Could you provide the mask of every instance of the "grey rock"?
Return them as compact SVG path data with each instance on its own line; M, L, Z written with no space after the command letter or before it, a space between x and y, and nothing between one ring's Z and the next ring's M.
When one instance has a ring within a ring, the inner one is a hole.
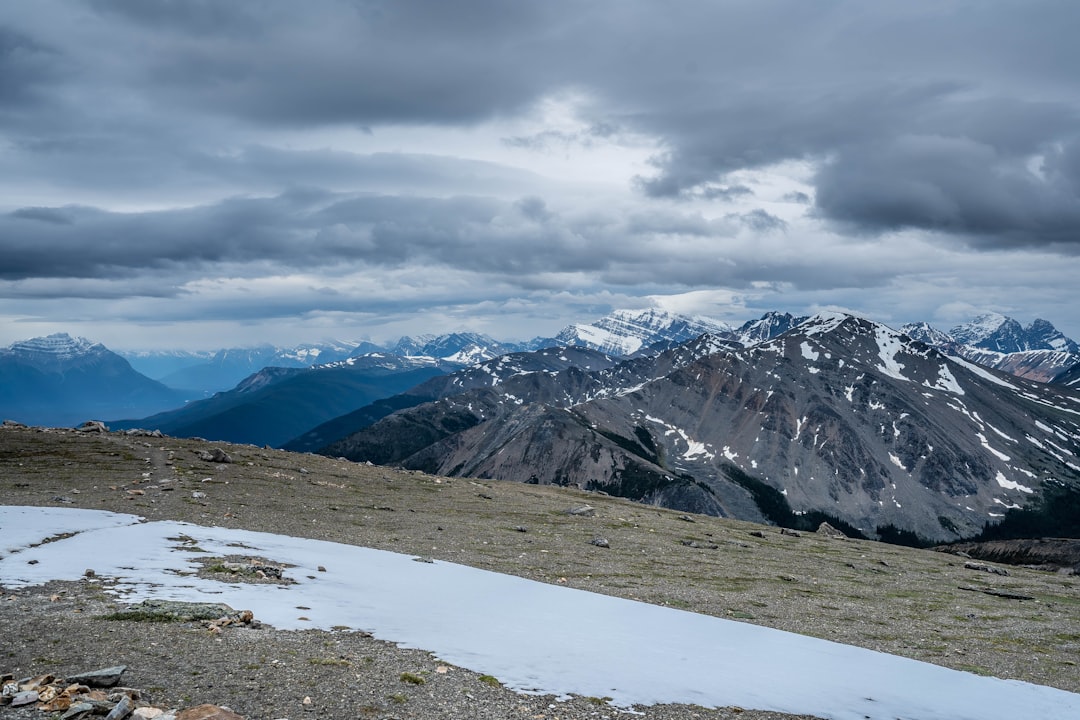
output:
M595 514L595 510L591 505L584 505L568 509L567 514L572 516L593 517Z
M134 704L129 696L124 695L108 714L106 715L105 720L122 720L132 713L134 709Z
M208 620L213 620L235 613L234 609L223 603L204 603L149 599L129 607L120 613L120 618L126 613L130 613L134 619L148 616L165 618L178 622L184 622Z
M1004 576L1008 576L1009 572L1003 568L1000 568L984 564L972 562L965 562L963 567L966 569L990 573Z
M606 538L597 536L590 541L592 545L603 548L610 548L610 543Z
M61 717L61 720L80 720L92 714L95 708L95 704L88 702L74 703Z
M822 522L819 526L816 531L817 534L832 538L841 539L847 539L847 535L827 522Z
M37 691L22 691L13 695L10 703L12 707L16 707L33 704L37 702L39 698L39 695Z
M103 422L95 420L90 420L85 422L76 429L80 432L99 433L105 433L109 432L109 429Z
M91 687L97 687L102 688L115 686L119 681L122 674L127 669L127 665L119 665L68 676L67 681L72 684L82 684Z
M210 450L200 450L196 451L196 455L201 459L208 462L212 462L222 464L228 464L233 462L233 458L220 448L215 447Z

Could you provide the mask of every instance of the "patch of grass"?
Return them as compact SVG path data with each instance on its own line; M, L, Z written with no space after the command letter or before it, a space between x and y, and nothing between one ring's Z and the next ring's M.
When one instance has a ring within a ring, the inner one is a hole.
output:
M152 622L163 623L172 623L181 622L181 619L174 613L166 611L136 610L132 611L119 611L99 616L99 619L113 621Z
M981 666L975 665L961 664L963 665L957 665L956 668L963 671L983 676L992 676L992 672L988 669Z
M479 681L487 684L493 687L501 687L502 685L500 681L496 678L494 676L485 674L478 677Z
M400 676L401 681L409 684L418 685L422 685L426 683L425 679L422 675L410 672L402 672Z
M401 693L395 693L388 696L390 700L398 704L405 704L409 698L405 694Z
M313 657L308 659L309 664L321 666L334 666L347 667L351 666L351 662L344 658L317 657Z

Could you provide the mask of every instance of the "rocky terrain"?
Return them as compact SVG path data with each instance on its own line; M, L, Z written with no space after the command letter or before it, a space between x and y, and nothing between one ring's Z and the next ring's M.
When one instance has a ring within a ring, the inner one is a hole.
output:
M1080 576L813 533L782 533L776 527L673 511L573 489L437 476L254 447L112 433L0 427L0 492L5 504L104 509L189 522L283 533L420 555L548 582L817 636L960 669L1080 691ZM605 718L618 713L598 698L556 699L515 694L489 678L355 632L278 631L253 621L215 628L205 621L148 622L106 617L124 608L108 591L108 579L89 577L80 581L16 590L0 588L0 671L21 678L50 674L65 678L90 669L126 665L121 684L141 690L142 702L166 709L210 704L229 707L243 718ZM781 718L740 708L638 707L645 718ZM51 718L33 707L0 706L0 718ZM594 508L592 515L566 512L586 502Z
M704 336L656 354L590 372L575 368L564 371L495 373L484 385L455 384L455 374L439 380L448 391L429 402L401 408L318 452L440 474L508 479L591 489L680 510L757 521L801 514L842 522L865 537L883 537L895 529L937 542L973 537L1009 510L1026 506L1047 485L1077 486L1080 451L1079 396L1062 388L996 374L875 323L847 314L818 315L770 340L749 348L733 347L730 341Z

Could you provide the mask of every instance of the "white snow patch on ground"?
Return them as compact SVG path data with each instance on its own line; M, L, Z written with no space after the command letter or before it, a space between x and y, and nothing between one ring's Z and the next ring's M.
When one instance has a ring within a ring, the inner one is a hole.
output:
M990 446L984 434L977 431L976 436L984 448L999 459L1006 462L1010 462L1011 458L1003 453Z
M1020 392L1020 388L994 375L980 366L957 356L950 356L949 360L964 367L969 371L992 383Z
M799 326L806 336L811 336L830 332L835 329L846 320L848 316L843 313L835 312L821 312L806 321Z
M848 720L914 718L925 720L1001 720L1028 717L1057 720L1080 717L1080 695L1044 686L965 673L917 661L763 627L538 582L444 562L417 563L409 556L347 545L270 534L165 521L143 523L134 515L119 527L117 514L69 508L0 507L0 525L6 538L20 537L19 548L0 561L0 585L19 587L80 578L87 567L94 567L99 576L118 578L114 590L132 602L148 598L221 602L252 611L259 620L283 629L350 627L403 646L427 650L446 662L497 677L505 686L520 692L609 697L619 706L686 703L709 707L735 706ZM287 586L229 583L176 574L175 569L195 570L198 556L169 539L183 533L209 553L231 554L240 542L248 552L294 566L285 572L297 583ZM77 536L31 548L29 544L77 527ZM297 605L307 606L304 620L298 619Z
M902 469L906 470L900 458L893 453L889 453L889 457L891 462L898 467Z
M965 392L953 375L946 364L942 364L940 367L937 381L932 387L927 380L924 384L931 387L964 396Z
M811 346L805 341L803 341L800 347L802 356L806 359L813 361L817 361L819 357L819 353L813 350Z
M879 357L883 363L876 368L884 374L900 380L909 381L901 372L905 366L896 360L896 356L903 346L897 333L883 326L875 326L875 335L878 345Z
M723 446L722 453L725 458L732 461L738 457L738 453L732 451L729 446Z
M1004 439L1009 441L1013 443L1017 443L1018 441L992 425L988 423L985 423L986 427Z
M1014 481L1008 480L1001 471L997 471L996 480L999 486L1006 489L1015 490L1030 494L1033 493L1033 489L1032 489Z

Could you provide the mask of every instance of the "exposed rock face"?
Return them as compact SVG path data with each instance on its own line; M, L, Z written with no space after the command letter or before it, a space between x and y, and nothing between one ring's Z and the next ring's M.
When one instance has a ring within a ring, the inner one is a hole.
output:
M577 486L689 511L759 520L787 504L796 512L819 511L871 534L887 524L930 538L953 539L974 534L1010 507L1025 505L1047 480L1080 483L1080 396L1028 381L999 376L867 320L838 314L815 317L777 338L737 351L714 339L701 338L650 358L637 358L593 373L575 369L518 376L398 412L325 450L329 454L441 473Z

